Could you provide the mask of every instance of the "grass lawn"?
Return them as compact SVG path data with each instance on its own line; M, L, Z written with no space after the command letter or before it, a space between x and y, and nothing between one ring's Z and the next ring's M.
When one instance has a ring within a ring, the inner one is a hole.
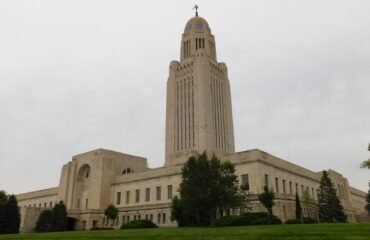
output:
M193 240L200 239L204 240L208 239L212 240L247 239L259 240L270 239L276 240L285 239L296 239L300 240L313 239L324 239L339 240L343 239L370 240L370 224L315 224L311 225L284 225L262 226L231 227L219 228L164 228L152 229L118 230L89 231L62 232L58 233L26 234L0 235L0 240L5 239L84 239L88 240L99 239L146 239L150 240L165 239L186 239Z

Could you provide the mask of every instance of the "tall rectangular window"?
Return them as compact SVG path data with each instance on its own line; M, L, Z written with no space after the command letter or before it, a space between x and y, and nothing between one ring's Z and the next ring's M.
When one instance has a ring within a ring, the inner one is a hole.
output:
M130 191L126 191L126 204L129 204L130 202Z
M292 188L292 182L290 180L289 184L290 194L292 194L293 193Z
M85 209L89 208L88 207L88 199L87 197L85 205Z
M80 199L78 199L77 202L77 208L80 208Z
M278 180L280 179L276 178L275 179L275 187L277 194L279 191L279 187Z
M242 190L249 191L250 189L249 182L249 178L248 174L243 174L245 175L241 175L241 184Z
M304 192L304 185L301 185L301 196L303 196Z
M135 191L135 201L136 203L140 202L140 191L141 190L137 189Z
M282 180L283 188L283 193L285 194L286 193L285 180Z
M298 196L298 183L296 183L295 186L295 192Z
M265 186L268 186L269 185L269 181L268 174L265 174Z
M159 201L161 200L161 188L162 187L158 186L156 188L156 200Z
M166 213L163 213L162 216L162 221L164 225L166 222Z
M116 205L120 205L121 201L121 192L117 192L116 201Z
M150 201L150 188L146 188L145 193L145 199L147 202Z
M161 222L161 215L159 212L157 215L157 221L159 225Z
M168 185L167 188L167 194L168 192L167 197L168 199L172 199L173 195L173 189L172 185Z
M314 188L310 189L313 191L311 191L312 193L312 199L315 199L314 192Z

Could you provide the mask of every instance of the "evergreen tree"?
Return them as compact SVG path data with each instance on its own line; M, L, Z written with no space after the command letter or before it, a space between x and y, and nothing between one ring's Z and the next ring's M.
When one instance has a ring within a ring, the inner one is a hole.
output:
M273 210L272 209L274 205L274 203L275 195L272 189L270 190L269 191L268 186L264 186L263 191L261 194L258 194L258 199L267 210L268 212L268 219L269 223L271 223L271 219L273 214Z
M298 193L296 193L295 198L295 203L296 207L295 210L296 219L301 219L302 214L302 210L299 198Z
M323 171L323 175L320 182L320 189L318 193L318 210L320 221L325 222L346 222L346 216L344 213L343 208L340 203L338 196L336 195L336 191L326 171Z
M19 233L20 221L20 215L17 200L15 196L16 195L10 195L6 204L5 205L5 212L4 210L5 215L3 219L3 233L8 233L6 234L15 233Z
M367 204L365 205L365 209L366 209L369 215L370 215L370 181L369 183L369 188L368 192L366 196L366 200Z
M68 220L66 208L63 202L62 201L57 204L54 207L52 211L52 217L53 215L52 222L52 231L63 231L67 230L67 222Z
M178 222L180 226L205 226L212 225L216 217L217 213L221 214L230 209L242 206L244 201L244 197L238 185L238 180L236 175L234 166L229 161L222 162L214 156L209 161L205 152L203 154L189 158L182 169L182 181L180 185L180 198L174 198L172 205L173 218Z
M48 209L46 210L44 210L39 217L37 222L36 224L35 231L38 232L48 232L52 231L53 214L52 210Z
M1 190L0 193L0 234L5 232L4 223L4 221L6 217L6 207L8 200L8 196L5 191Z
M119 210L112 204L111 204L105 209L104 214L106 217L107 215L107 218L111 220L115 220L118 216L118 212Z

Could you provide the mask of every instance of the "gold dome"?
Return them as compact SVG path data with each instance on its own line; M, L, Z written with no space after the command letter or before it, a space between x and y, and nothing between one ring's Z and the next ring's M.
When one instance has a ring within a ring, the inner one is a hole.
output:
M207 21L203 18L198 16L195 16L188 20L188 21L186 24L184 31L184 33L188 33L192 31L201 32L207 32L211 33L211 30L209 26Z

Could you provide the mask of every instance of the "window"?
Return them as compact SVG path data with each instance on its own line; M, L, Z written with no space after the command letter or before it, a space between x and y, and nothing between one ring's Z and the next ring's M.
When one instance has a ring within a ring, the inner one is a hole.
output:
M44 205L45 209L47 206L47 202L45 202Z
M162 187L158 186L156 188L156 200L159 201L161 200L161 188Z
M265 174L265 186L268 186L269 183L268 174Z
M312 190L312 199L315 199L314 192L314 188L310 189Z
M275 187L277 194L279 191L278 180L280 179L276 178L275 179Z
M172 199L173 195L173 189L172 185L168 185L167 188L167 194L168 192L167 197L168 199Z
M127 216L127 223L131 222L130 221L130 216Z
M247 191L251 190L250 189L249 182L249 178L248 174L243 174L245 175L241 175L241 186L242 190Z
M126 204L129 204L130 202L130 191L126 191Z
M163 213L162 216L162 221L164 225L166 222L166 213Z
M304 191L304 185L301 185L301 194L303 197Z
M295 186L295 192L298 196L298 183L296 183Z
M293 193L292 188L292 182L290 180L289 184L290 194L292 194Z
M161 222L161 215L162 214L158 213L157 218L157 223L160 224Z
M149 217L152 222L153 220L153 214L150 214Z
M135 194L135 201L136 203L140 202L140 190L138 189L136 189Z
M121 201L121 192L117 192L116 203L118 205L120 205Z
M52 206L52 202L50 202L49 205L50 209Z
M80 199L78 199L77 202L77 208L80 208Z
M88 207L88 199L87 197L85 204L85 209L89 208Z
M147 202L150 201L150 188L146 188L145 191L145 199Z
M283 192L285 195L286 191L285 184L285 180L282 180L283 188Z

